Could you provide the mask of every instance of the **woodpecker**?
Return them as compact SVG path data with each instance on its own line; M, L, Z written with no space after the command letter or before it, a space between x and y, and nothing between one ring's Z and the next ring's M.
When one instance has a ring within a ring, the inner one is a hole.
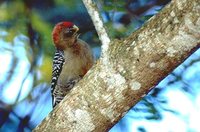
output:
M78 27L71 22L61 22L57 24L56 24L53 30L52 35L53 42L55 46L56 49L53 61L51 88L52 98L52 102L53 108L57 105L74 86L77 82L82 79L82 78L92 66L94 62L93 54L92 53L90 48L88 44L82 40L78 38L79 34L77 33L79 29Z

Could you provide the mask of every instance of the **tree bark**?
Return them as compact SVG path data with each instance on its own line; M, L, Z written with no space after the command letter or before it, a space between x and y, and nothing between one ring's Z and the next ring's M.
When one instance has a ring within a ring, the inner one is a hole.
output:
M153 17L141 28L123 40L102 41L103 45L102 55L100 59L79 83L48 116L34 131L60 131L67 132L72 131L85 132L92 131L99 132L108 131L124 114L153 88L161 80L182 62L196 49L200 46L200 0L174 0L169 4L158 14ZM85 4L92 1L88 0L84 0ZM100 32L100 39L102 34Z

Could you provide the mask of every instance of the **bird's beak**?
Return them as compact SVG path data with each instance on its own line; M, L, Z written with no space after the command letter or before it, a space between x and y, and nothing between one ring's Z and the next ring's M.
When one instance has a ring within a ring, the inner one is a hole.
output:
M74 29L76 33L77 31L78 33L79 29L76 25L73 25L72 29L73 27L73 31Z

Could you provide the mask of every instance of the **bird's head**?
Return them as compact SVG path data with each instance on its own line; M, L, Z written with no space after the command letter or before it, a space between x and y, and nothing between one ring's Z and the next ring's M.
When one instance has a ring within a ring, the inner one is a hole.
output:
M75 44L76 41L78 36L77 31L78 33L79 28L71 22L61 22L57 24L56 24L53 30L52 35L53 41L55 45L58 49L64 49L68 47L70 47L74 44Z

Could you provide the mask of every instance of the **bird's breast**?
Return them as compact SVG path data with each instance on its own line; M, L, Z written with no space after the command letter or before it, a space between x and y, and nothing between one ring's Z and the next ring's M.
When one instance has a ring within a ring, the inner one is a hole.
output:
M60 83L63 85L65 85L65 83L66 83L71 79L72 79L76 78L85 74L83 70L83 66L84 67L86 61L85 58L78 55L74 54L70 52L66 52L64 53L65 61L65 62L62 68L61 74L60 75L58 81Z

